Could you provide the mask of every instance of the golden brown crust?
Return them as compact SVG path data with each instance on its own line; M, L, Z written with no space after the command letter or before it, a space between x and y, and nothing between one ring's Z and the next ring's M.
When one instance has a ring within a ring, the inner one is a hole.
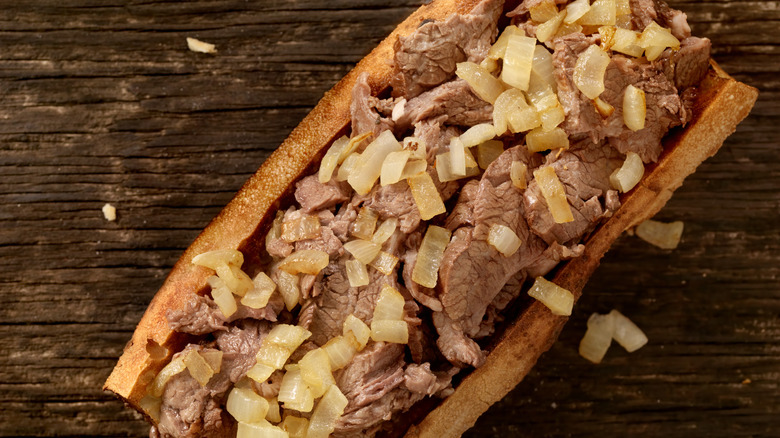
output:
M463 13L472 9L479 0L437 0L420 8L402 23L329 92L245 184L235 197L198 237L181 257L150 304L120 359L104 386L138 410L147 385L175 351L187 341L185 337L170 330L166 317L167 310L184 308L191 295L204 289L209 271L191 264L192 257L206 251L219 248L249 249L264 231L281 200L289 191L293 183L311 169L329 143L347 130L352 87L360 73L369 72L371 88L376 94L387 88L390 80L393 45L398 36L410 35L423 19L442 19L454 13ZM711 74L703 84L694 119L685 129L666 141L666 152L637 187L622 198L623 207L587 241L585 254L560 268L554 282L573 291L577 296L604 254L622 231L655 214L687 176L705 159L715 153L725 139L748 113L757 96L757 90L733 80L714 64ZM534 303L512 324L488 357L485 365L468 376L451 396L409 432L408 436L456 436L469 428L488 407L508 393L527 373L541 354L551 346L567 318L552 316L540 303Z

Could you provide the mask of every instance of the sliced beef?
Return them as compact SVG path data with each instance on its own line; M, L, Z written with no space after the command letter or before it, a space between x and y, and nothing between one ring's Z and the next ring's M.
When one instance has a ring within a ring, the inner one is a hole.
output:
M557 242L564 245L570 242L577 242L587 232L591 231L609 213L602 204L602 200L610 189L609 174L622 164L621 157L613 150L602 145L594 145L585 139L568 151L548 155L547 165L552 166L558 178L564 186L569 204L575 221L561 224L555 223L535 179L530 183L524 195L524 207L526 220L532 231L550 244Z
M479 339L492 335L495 331L495 326L505 320L502 311L513 301L519 296L522 291L522 287L527 276L524 271L520 271L510 278L495 297L486 310L485 315L480 324L478 333L473 337Z
M417 97L411 99L405 104L403 113L396 121L396 132L402 133L414 125L425 119L428 123L435 122L442 124L465 126L471 126L481 123L492 122L492 105L479 98L465 81L461 79L457 79L445 83L421 94Z
M690 37L681 41L680 49L675 51L671 50L667 50L654 62L654 66L663 71L668 78L674 78L674 84L679 91L699 84L706 74L709 68L709 62L711 47L711 40L704 38Z
M644 162L656 161L662 149L661 139L671 127L677 126L686 122L686 113L674 84L662 71L651 64L642 63L632 58L614 54L605 74L605 89L600 98L614 107L614 112L608 117L604 118L596 111L592 102L577 89L573 82L573 71L578 56L591 44L595 41L595 37L587 37L580 33L574 33L555 40L553 61L559 97L567 115L562 127L572 137L588 135L594 143L609 137L609 143L624 154L631 150L640 155ZM622 105L625 89L630 84L645 92L647 112L645 128L635 132L626 127L623 118Z
M357 208L352 202L342 204L335 216L328 226L333 232L335 236L339 238L342 242L346 242L348 238L349 230L351 223L355 221L357 217Z
M259 309L255 309L239 304L236 312L230 316L226 318L214 301L209 296L194 295L187 303L186 307L181 310L169 310L166 315L170 328L175 331L196 335L201 335L226 330L226 324L238 320L248 318L260 320L276 321L279 313L284 308L284 303L279 294L273 294L266 307Z
M160 418L158 429L159 434L163 437L187 438L204 436L217 437L229 437L235 435L235 423L231 416L220 406L224 404L226 394L232 385L228 372L227 364L223 364L221 371L210 379L206 386L201 386L186 370L172 377L166 385L161 399ZM194 349L200 352L213 349L191 344L173 357L180 357L187 354Z
M426 146L426 158L429 164L433 165L435 161L435 156L448 151L451 138L460 135L461 131L454 127L443 127L438 122L424 121L415 124L414 136L422 141Z
M451 212L447 218L445 224L446 228L452 231L465 225L474 226L473 212L474 208L474 202L478 194L479 184L479 180L469 180L461 189L457 201Z
M392 412L388 410L377 415L378 401L404 383L404 346L397 344L379 342L370 344L363 351L356 355L348 365L340 371L336 379L336 383L349 402L342 416L339 420L336 431L338 433L361 431L389 418Z
M453 373L443 372L436 373L432 371L428 362L421 364L409 364L404 371L404 384L410 392L423 395L432 396L447 388L451 385L451 380Z
M351 189L348 183L344 182L338 182L332 179L327 184L320 183L318 175L314 174L306 177L296 183L295 198L301 208L305 213L309 213L330 208L336 205L350 200Z
M443 21L433 21L422 24L414 33L406 37L399 37L394 46L394 72L391 82L394 97L404 96L410 99L419 95L426 90L443 83L453 77L458 62L469 61L480 62L485 56L497 34L497 20L503 6L503 0L484 0L468 15L454 15Z
M564 246L554 241L543 253L541 257L533 264L526 268L526 272L529 278L534 278L546 275L562 261L567 260L581 256L585 249L584 245L573 243L568 246Z
M397 183L389 185L383 187L377 184L370 193L370 198L364 205L369 207L373 210L378 213L381 219L384 220L391 218L399 218L399 228L405 233L409 233L417 229L422 219L414 199L410 188L406 181L404 180Z
M270 331L271 325L265 321L243 320L232 326L227 331L217 332L216 337L216 347L223 352L223 360L220 375L224 369L231 383L235 383L245 376L248 371L256 362L256 355L261 346L266 334Z
M320 234L318 238L299 241L295 243L295 251L306 250L317 250L325 252L332 257L336 257L343 254L343 248L341 240L337 237L329 226L322 226Z
M480 324L487 308L504 285L510 278L541 255L545 245L530 232L523 216L523 193L513 185L509 177L509 164L515 160L528 162L530 158L525 147L517 146L507 150L489 166L481 180L474 204L474 227L462 227L456 231L444 254L440 270L440 297L444 310L443 315L434 314L434 324L441 337L437 343L447 359L456 365L480 366L485 358L468 337L478 333ZM495 224L507 226L515 232L524 244L513 256L505 257L486 241L490 227Z
M635 29L641 32L647 26L653 22L657 23L664 27L670 28L674 36L681 40L691 36L691 30L687 22L687 17L685 13L670 7L665 2L657 0L630 0L629 4L632 12L632 23Z
M375 136L384 131L392 128L393 124L392 120L382 117L376 109L378 103L378 99L372 95L370 86L368 80L369 76L368 73L363 73L358 78L352 90L352 101L350 106L352 125L352 136L358 136L371 131Z

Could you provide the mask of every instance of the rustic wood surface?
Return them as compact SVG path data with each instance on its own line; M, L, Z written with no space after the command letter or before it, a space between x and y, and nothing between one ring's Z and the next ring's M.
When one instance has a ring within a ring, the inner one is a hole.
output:
M145 0L0 0L0 395L0 436L143 436L148 429L139 417L100 389L145 308L180 253L325 92L422 0L290 0L286 1L194 0L186 2ZM629 235L621 238L603 262L556 346L544 355L532 374L508 397L483 416L470 436L780 436L780 60L780 1L671 2L687 12L696 34L712 38L715 58L731 75L762 90L759 102L735 135L681 188L659 217L686 222L682 245L675 251L658 250ZM647 332L651 343L631 356L614 346L598 367L578 357L577 346L589 313L619 309ZM184 38L189 36L217 44L217 55L188 52ZM106 222L100 210L107 201L117 207L117 222Z

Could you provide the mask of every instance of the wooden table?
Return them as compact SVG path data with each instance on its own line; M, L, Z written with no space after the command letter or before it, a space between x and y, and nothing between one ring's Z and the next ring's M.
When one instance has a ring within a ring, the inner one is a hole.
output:
M156 1L128 0L1 0L0 11L0 436L143 436L148 429L139 417L100 389L144 309L181 252L325 92L422 0ZM712 38L715 58L733 76L762 90L754 111L714 158L704 164L660 214L661 219L685 221L684 241L676 251L658 250L629 235L622 237L604 261L556 346L542 358L534 372L504 401L494 406L479 422L472 436L724 436L780 436L780 121L779 2L747 1L673 2L687 12L696 34ZM647 332L651 343L631 356L614 346L598 367L578 357L577 346L589 314L619 308ZM217 44L218 54L206 55L187 51L186 36ZM117 221L107 222L100 211L105 202L117 206Z

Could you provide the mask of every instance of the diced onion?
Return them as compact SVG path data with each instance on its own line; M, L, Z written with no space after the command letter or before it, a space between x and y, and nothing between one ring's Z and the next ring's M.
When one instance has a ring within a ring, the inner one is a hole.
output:
M308 419L291 415L287 415L281 424L281 428L287 432L290 438L305 438L307 431L309 423Z
M165 386L170 378L178 374L186 369L186 366L180 356L171 360L157 375L147 391L152 396L158 398L162 396Z
M409 178L408 181L412 194L421 216L422 220L428 220L439 214L446 212L446 209L438 191L430 175L426 171L416 176Z
M526 106L519 110L509 113L508 118L508 122L510 130L512 133L525 132L531 130L541 125L541 119L538 113L534 107L526 104Z
M498 79L492 75L490 71L472 62L462 62L456 64L456 75L467 82L476 95L481 99L492 104L499 95L504 91L504 87Z
M304 240L313 239L319 237L321 232L321 226L318 217L305 214L298 218L287 222L283 222L281 228L281 239L289 243Z
M411 153L410 160L425 160L427 155L427 147L425 141L419 138L415 137L405 137L402 142L402 146L404 150L409 150Z
M332 385L318 403L309 421L309 426L306 434L306 438L327 438L335 429L336 423L343 413L348 403L347 399L340 391L336 385Z
M347 242L343 245L344 249L348 251L356 259L366 265L375 259L381 249L381 245L367 240L358 239Z
M354 236L366 240L371 239L375 230L378 217L377 213L368 207L363 205L358 212L357 217L350 227L350 233Z
M614 42L614 38L616 31L616 26L600 26L598 29L598 34L599 32L601 42L601 46L605 51L610 50Z
M676 49L680 47L680 41L674 37L669 29L663 27L652 21L644 30L639 38L638 45L645 49L645 55L649 61L655 60L666 48L670 47Z
M288 311L292 310L298 303L300 299L299 276L291 274L282 270L279 270L277 280L278 289L285 303L285 306Z
M652 220L647 220L638 225L635 231L637 236L649 243L663 249L675 249L679 244L683 232L684 226L683 222L677 221L669 223L665 223Z
M303 342L311 336L311 332L304 328L296 325L284 324L276 324L267 335L263 342L263 345L270 344L278 345L286 348L292 351L296 350Z
M347 335L341 336L336 336L330 339L326 344L321 347L327 353L330 363L331 369L334 370L340 369L347 365L351 361L357 350L358 343L354 336L351 338L355 340L354 344Z
M616 7L615 0L595 0L590 6L589 10L579 19L577 21L580 25L587 26L592 26L615 25L616 19Z
M269 404L267 400L249 389L233 388L229 394L226 405L227 410L238 422L249 423L255 423L264 420L269 408Z
M616 14L618 17L626 15L631 14L632 12L630 5L630 0L616 0Z
M395 122L402 117L405 112L405 106L407 102L406 98L401 98L393 107L391 114L391 120Z
M486 123L478 124L471 127L458 137L464 146L464 147L469 148L483 143L494 138L496 135L495 129L492 124Z
M490 226L487 242L503 255L509 257L515 254L519 248L522 242L515 232L505 225L494 224Z
M386 130L379 134L377 138L367 146L356 163L352 172L347 179L349 183L358 194L363 195L367 194L380 176L382 164L389 153L402 150L401 146L395 138L390 130Z
M536 31L536 37L540 42L544 43L552 39L552 38L557 32L567 13L568 12L564 9L543 23L537 26Z
M256 355L257 363L260 364L266 365L275 369L281 369L289 358L292 353L290 349L277 344L264 342Z
M348 178L352 173L360 157L359 153L355 152L347 156L342 164L339 168L335 180L340 182L347 181Z
M628 318L618 311L613 309L609 314L614 320L614 326L613 339L619 344L629 353L633 352L641 348L648 342L648 338L642 330Z
M498 67L497 59L503 59L509 38L513 34L525 35L524 31L513 25L509 25L504 30L489 50L487 55L480 64L485 69L490 72L494 72Z
M482 143L477 146L477 161L480 168L485 169L499 156L504 152L504 144L499 140L489 140Z
M541 128L537 128L533 130L526 135L526 139L527 147L530 152L539 152L554 149L569 148L569 139L567 134L560 128L557 127L547 133Z
M520 161L512 161L510 168L510 178L514 186L520 189L523 189L527 188L527 165Z
M300 250L293 253L280 262L279 269L294 275L301 273L316 275L329 264L329 257L327 253L317 250Z
M335 169L339 162L342 152L346 149L349 144L349 137L343 136L336 140L335 140L322 159L318 173L318 179L320 183L325 183L329 182Z
M182 359L190 374L201 386L205 386L214 374L214 372L205 360L197 351L193 349L188 352Z
M555 38L561 37L567 35L574 33L581 32L583 31L583 27L578 23L574 23L568 24L564 20L564 23L559 27L558 31L555 36Z
M401 294L396 289L386 284L381 289L373 314L373 320L401 320L403 317L405 300Z
M639 44L639 34L632 30L620 28L616 28L611 49L611 50L636 57L641 57L644 50Z
M402 173L401 178L405 180L409 178L420 174L427 170L427 162L425 159L409 160L405 166Z
M572 310L574 302L574 298L571 292L558 286L542 277L537 277L528 294L549 308L554 315L569 316Z
M276 289L276 285L267 274L260 272L253 280L254 287L241 299L241 303L246 306L256 309L262 308L266 306L272 294Z
M508 90L507 90L499 96L493 106L493 124L497 135L500 136L506 132L509 126L509 115L510 113L521 109L528 106L522 91L513 88Z
M365 348L370 336L370 328L361 320L352 314L347 316L343 325L343 333L346 337L348 333L352 334L359 345L359 350Z
M223 355L223 352L218 350L207 350L199 353L204 359L215 374L220 372Z
M277 211L276 216L265 238L266 251L269 252L268 248L270 244L281 237L281 225L283 221L284 215L284 211Z
M385 242L393 235L397 228L398 224L398 218L392 217L384 221L376 230L371 238L371 241L380 245L381 245Z
M210 251L197 255L192 259L192 263L196 265L206 267L214 270L218 267L225 264L232 265L239 267L243 265L244 258L242 253L240 251L233 249L223 249Z
M544 83L550 86L551 90L555 92L557 88L557 84L554 75L554 68L551 53L544 47L538 44L534 49L534 54L532 66L532 77L534 76ZM530 87L528 91L530 92Z
M187 37L186 40L188 47L188 49L194 52L203 53L213 54L217 52L216 45L202 41L191 37Z
M257 363L248 371L246 375L251 379L259 383L267 381L270 377L276 370L276 368L268 365Z
M334 385L335 381L331 371L329 359L327 354L322 348L317 348L306 353L302 359L298 362L300 369L302 379L311 390L314 398L319 398L325 393L329 386Z
M541 121L541 127L546 133L556 128L559 124L563 122L565 118L565 113L562 106L559 101L557 95L548 88L548 91L544 93L529 95L534 106L539 114Z
M398 258L392 254L382 251L378 255L370 264L373 267L380 272L385 275L391 275L393 272L398 262Z
M551 0L542 0L529 8L529 11L531 19L532 20L537 23L541 23L546 21L554 17L558 12L557 8L556 3Z
M572 222L574 219L566 196L565 189L563 185L558 178L553 166L543 166L533 172L534 176L545 199L554 221L557 223L563 223Z
M207 281L211 286L211 294L213 299L225 317L230 317L237 309L236 301L231 291L230 291L222 280L215 276L210 276Z
M225 286L234 294L240 296L244 296L249 289L253 286L251 278L238 267L234 265L221 265L216 268L216 272L220 279L224 281Z
M143 412L144 412L156 422L159 423L160 416L161 400L159 397L154 397L148 394L139 401L139 406Z
M458 137L452 137L449 150L450 166L451 171L455 176L462 177L466 176L466 168L465 147Z
M283 377L277 398L278 401L283 404L284 409L292 409L301 412L309 412L313 409L314 397L311 388L304 382L300 368L297 366L289 365Z
M626 88L623 100L623 118L627 127L633 131L639 130L645 128L646 110L646 105L645 92L629 84Z
M599 97L598 97L592 101L596 110L602 117L607 118L614 113L614 107L607 102L603 100Z
M590 8L589 0L576 0L570 3L566 7L566 15L564 21L567 25L575 22L588 12Z
M451 168L451 163L450 152L445 152L436 156L435 161L435 166L439 180L439 181L444 182L452 181L468 177L474 176L479 174L479 170L476 166L472 167L466 165L466 172L464 176L455 175ZM466 161L465 152L464 150L464 161Z
M611 314L605 315L601 315L597 313L593 313L589 318L587 322L587 329L579 345L579 355L593 363L600 363L605 355L610 346L612 340L614 329L614 320Z
M578 89L586 96L590 99L595 99L605 90L604 77L607 67L610 62L610 57L605 51L598 46L592 45L579 55L576 62L573 74L573 80Z
M377 342L386 342L404 344L408 344L408 324L403 320L373 320L371 323L371 339Z
M429 288L435 288L438 278L438 272L444 252L450 240L451 232L444 228L432 225L430 225L427 230L420 247L415 265L412 274L412 280L416 283Z
M345 263L347 277L351 287L357 287L369 285L369 276L366 265L358 260L347 260Z
M269 404L269 408L268 412L266 416L266 420L273 423L277 423L281 421L281 410L278 402L277 397L272 397L274 398L268 399Z
M262 422L250 423L245 423L239 422L237 430L236 438L289 438L287 433L280 428L271 424L266 421L260 421Z
M622 166L614 171L610 176L610 183L612 188L621 192L626 192L632 189L641 179L644 173L644 164L638 154L629 151Z
M536 39L517 34L511 34L508 40L501 75L501 79L504 83L521 90L527 90L529 82L535 46L536 46Z
M411 155L411 152L407 150L393 151L387 156L382 164L380 178L380 185L385 186L399 182L402 178L405 166Z

